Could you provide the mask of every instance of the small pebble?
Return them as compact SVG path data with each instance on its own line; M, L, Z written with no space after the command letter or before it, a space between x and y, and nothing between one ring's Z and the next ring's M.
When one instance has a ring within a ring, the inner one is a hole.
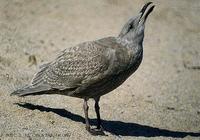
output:
M43 44L44 44L44 40L40 40L40 43Z
M168 110L175 110L175 108L173 107L167 107Z
M35 55L30 55L28 59L28 62L31 64L28 66L37 65L37 60Z

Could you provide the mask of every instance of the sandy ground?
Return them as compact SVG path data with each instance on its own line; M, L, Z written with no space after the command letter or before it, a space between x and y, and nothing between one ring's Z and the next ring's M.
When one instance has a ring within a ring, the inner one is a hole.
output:
M40 64L47 62L55 58L58 53L65 48L79 43L85 41L93 40L108 36L117 36L126 21L137 13L146 1L140 0L29 0L0 0L0 107L0 139L99 139L150 139L154 140L159 139L200 139L200 27L200 0L155 0L156 8L149 18L146 25L144 45L144 58L142 64L135 74L130 77L122 86L101 98L101 113L103 121L103 125L108 136L92 136L85 130L84 117L82 106L82 100L74 98L55 95L49 96L41 96L22 98L8 96L12 91L30 82L33 75L37 70ZM96 118L93 107L94 101L89 101L91 122L94 126ZM36 58L36 64L34 64L34 58Z

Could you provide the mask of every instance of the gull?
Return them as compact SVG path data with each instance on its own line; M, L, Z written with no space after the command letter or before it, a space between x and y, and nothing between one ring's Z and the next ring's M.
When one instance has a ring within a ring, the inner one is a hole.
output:
M43 65L35 75L30 83L22 88L15 91L10 95L16 95L22 97L31 95L56 94L63 95L80 98L84 100L83 106L85 117L86 130L93 135L104 135L100 113L99 101L101 96L106 94L110 92L118 87L131 75L137 70L143 58L143 44L145 24L147 18L149 14L153 11L154 7L151 2L147 2L140 11L138 15L129 19L123 27L121 31L117 37L108 37L100 39L93 41L84 42L74 46L69 47L62 51L56 59L48 63ZM92 129L89 123L88 112L89 107L87 102L90 98L94 99L95 103L95 110L97 117L97 128Z

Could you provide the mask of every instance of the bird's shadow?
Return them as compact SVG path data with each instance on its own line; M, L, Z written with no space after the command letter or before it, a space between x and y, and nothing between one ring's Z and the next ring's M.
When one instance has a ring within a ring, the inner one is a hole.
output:
M107 120L102 120L103 126L105 131L109 132L115 135L128 136L134 136L153 137L157 137L161 136L165 137L182 138L186 137L187 136L200 137L200 133L190 132L185 132L175 131L163 129L158 128L144 125L134 123L130 122L113 121ZM62 117L64 117L76 122L80 122L85 123L85 119L81 116L68 111L64 109L52 108L39 105L36 105L28 103L14 103L21 107L26 108L31 110L35 110L36 109L43 112L52 112L57 114L61 116ZM91 125L95 125L96 119L90 119L90 121Z

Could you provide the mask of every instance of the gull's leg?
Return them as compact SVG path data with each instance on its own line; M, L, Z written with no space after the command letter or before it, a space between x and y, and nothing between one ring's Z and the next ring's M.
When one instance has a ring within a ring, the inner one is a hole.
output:
M84 101L83 107L85 115L86 130L89 132L91 133L89 134L96 135L105 135L101 128L101 123L99 111L99 106L98 103L99 99L96 101L95 99L95 110L97 114L97 120L98 122L97 129L91 129L90 127L88 115L88 111L89 107L87 103L88 99L85 98ZM96 110L96 106L97 108L98 110Z
M88 115L88 111L89 107L87 103L88 99L84 98L84 100L83 107L85 116L86 130L89 131L90 131L90 127Z
M99 113L100 110L99 103L99 98L95 99L95 110L97 117L97 129L101 129L102 128L101 125L100 111Z
M105 133L103 131L102 122L101 121L100 114L100 110L99 103L100 97L96 98L95 99L95 110L97 117L97 128L96 133L99 135L105 135Z

